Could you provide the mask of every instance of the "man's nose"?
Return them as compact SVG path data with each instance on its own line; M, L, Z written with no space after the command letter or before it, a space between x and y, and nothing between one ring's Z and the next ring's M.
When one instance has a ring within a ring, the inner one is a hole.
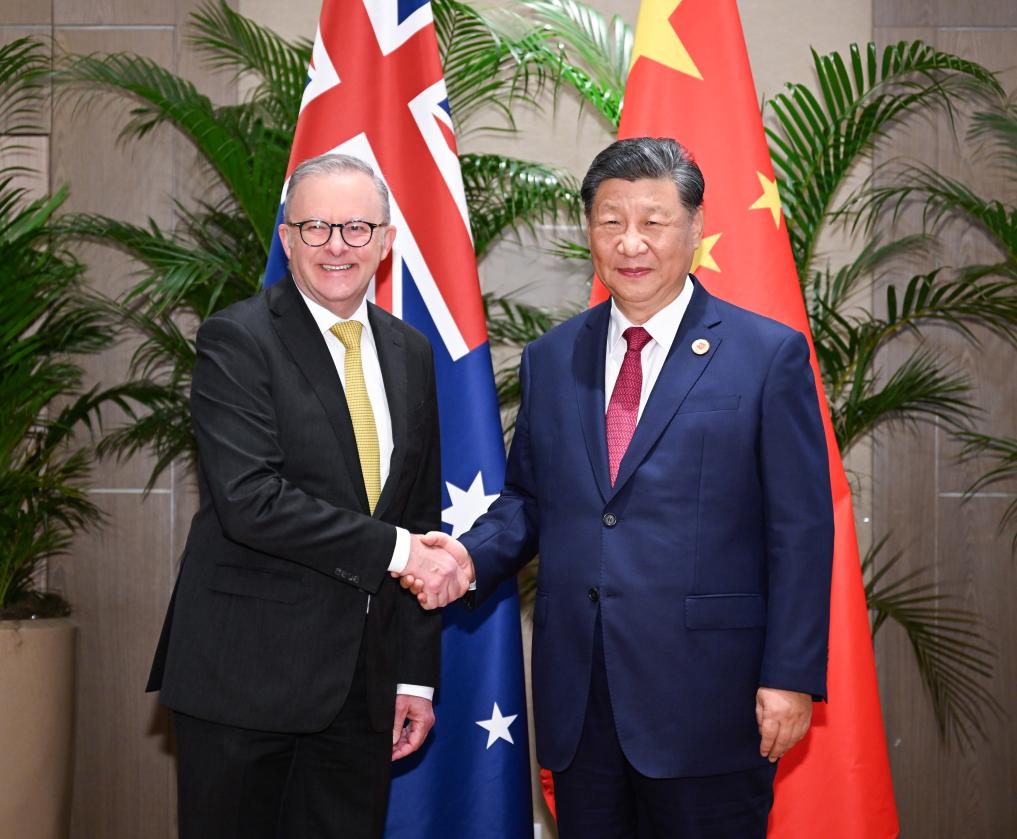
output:
M645 239L635 226L630 226L623 231L619 239L618 247L621 253L627 256L633 256L641 254L648 248Z
M350 249L342 237L340 228L333 228L331 236L325 246L328 252L332 254L340 254Z

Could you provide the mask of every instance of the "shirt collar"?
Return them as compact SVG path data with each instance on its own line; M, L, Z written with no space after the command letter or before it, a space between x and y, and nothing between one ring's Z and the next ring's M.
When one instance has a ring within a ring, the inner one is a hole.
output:
M681 291L673 301L656 313L642 325L650 335L652 339L664 349L665 353L669 352L695 288L691 280L688 276ZM608 336L608 352L614 351L617 342L624 342L623 334L626 329L634 325L629 321L612 300Z
M328 333L333 325L344 320L356 320L363 324L365 333L373 338L368 315L366 295L354 313L347 319L340 318L326 308L309 297L298 287L297 289L315 321L318 328L322 334Z

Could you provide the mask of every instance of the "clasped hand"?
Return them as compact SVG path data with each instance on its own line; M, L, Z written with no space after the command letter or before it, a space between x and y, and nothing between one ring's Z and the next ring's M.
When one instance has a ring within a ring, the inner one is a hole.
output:
M474 578L473 565L468 553L460 543L442 532L434 531L424 535L412 534L409 560L401 574L393 572L391 576L399 578L401 586L415 593L421 605L427 609L443 607L465 595Z

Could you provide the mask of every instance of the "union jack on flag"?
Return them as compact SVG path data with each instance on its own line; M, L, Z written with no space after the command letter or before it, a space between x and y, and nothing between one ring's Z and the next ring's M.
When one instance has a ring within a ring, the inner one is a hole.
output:
M392 221L398 230L391 256L382 263L369 292L375 302L422 331L434 349L442 437L443 521L454 537L466 531L496 497L504 479L504 449L478 276L449 105L429 0L324 0L286 178L302 160L330 152L351 154L371 164L390 189ZM496 595L472 613L456 607L445 610L441 683L435 702L437 724L421 751L395 764L386 835L392 839L522 839L533 835L527 730L517 590L514 581L507 581ZM286 259L276 238L266 267L266 286L286 276Z

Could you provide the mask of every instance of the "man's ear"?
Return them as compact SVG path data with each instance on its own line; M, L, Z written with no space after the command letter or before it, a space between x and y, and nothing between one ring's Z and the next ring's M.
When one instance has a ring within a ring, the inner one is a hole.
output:
M291 246L289 236L296 230L293 228L284 223L283 223L278 226L277 231L282 246L288 262L291 258Z
M387 257L390 252L396 236L397 228L390 224L385 227L384 238L384 243L381 258L383 260Z
M704 215L703 208L699 206L693 214L690 221L691 229L696 248L701 244L702 236L704 228Z

